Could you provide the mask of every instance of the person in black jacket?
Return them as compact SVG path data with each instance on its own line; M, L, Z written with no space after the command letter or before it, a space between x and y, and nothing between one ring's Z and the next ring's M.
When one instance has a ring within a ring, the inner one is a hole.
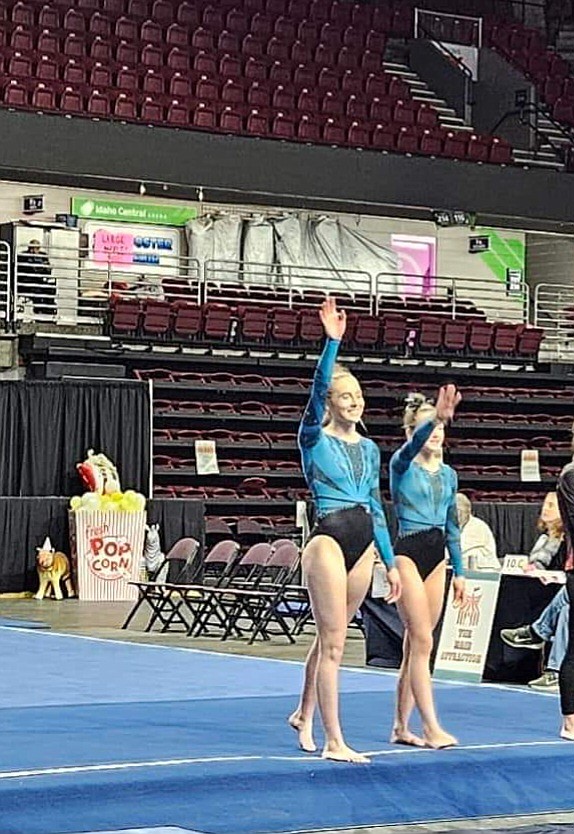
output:
M56 310L55 298L56 294L56 285L49 259L46 253L42 251L40 241L35 239L30 241L26 250L18 255L17 280L17 292L20 299L27 298L32 301L35 314L46 314L53 315Z
M562 470L558 482L557 490L560 512L564 526L567 546L567 554L565 563L566 579L566 590L571 608L574 598L574 460ZM559 682L561 709L563 720L560 737L574 742L574 617L570 617L569 622L568 644L567 651L559 672Z

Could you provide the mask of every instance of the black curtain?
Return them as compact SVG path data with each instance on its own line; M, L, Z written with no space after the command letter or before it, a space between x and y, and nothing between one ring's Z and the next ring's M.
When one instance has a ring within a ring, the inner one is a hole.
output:
M0 498L0 593L28 591L37 591L38 583L35 564L36 548L42 545L47 535L55 549L70 555L68 507L70 500L63 498ZM185 499L155 499L147 503L147 523L159 523L162 546L166 552L181 538L190 536L197 539L203 550L204 536L204 501Z
M36 548L42 545L46 536L50 537L52 546L58 550L70 555L68 516L68 498L29 498L21 499L0 497L0 593L29 590L36 591L38 587L38 580L35 566Z
M0 384L0 423L2 430L0 437L0 496L70 496L84 491L76 470L76 463L85 459L88 448L106 454L117 467L123 489L132 488L147 495L149 486L150 448L150 417L149 390L146 383L133 382L55 381L8 381Z

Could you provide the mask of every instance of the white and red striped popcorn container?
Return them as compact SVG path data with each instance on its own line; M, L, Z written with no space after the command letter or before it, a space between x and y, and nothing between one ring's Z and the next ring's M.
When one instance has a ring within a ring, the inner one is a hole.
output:
M138 595L137 588L129 583L140 579L145 535L146 512L122 512L94 510L70 511L70 542L77 594L80 600L93 601L116 601L135 600Z

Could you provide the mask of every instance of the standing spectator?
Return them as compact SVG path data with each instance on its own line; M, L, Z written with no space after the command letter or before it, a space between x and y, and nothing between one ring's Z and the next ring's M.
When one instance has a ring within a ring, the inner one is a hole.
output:
M43 314L54 315L56 311L56 282L52 274L52 270L48 256L41 248L40 240L34 239L29 242L27 249L18 255L17 278L17 291L20 299L28 298L32 301L35 314Z

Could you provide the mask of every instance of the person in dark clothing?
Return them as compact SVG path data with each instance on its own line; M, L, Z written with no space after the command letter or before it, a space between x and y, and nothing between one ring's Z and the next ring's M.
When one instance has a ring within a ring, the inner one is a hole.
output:
M565 565L566 577L566 590L571 607L574 601L574 460L561 471L557 487L558 503L565 531L567 547L567 553ZM559 677L560 700L563 719L560 736L565 739L574 741L574 617L569 617L568 644L565 657L560 668Z
M20 298L28 298L33 302L34 313L54 315L56 308L55 302L56 290L56 282L53 276L49 258L42 250L40 240L31 240L26 250L18 255L17 282L17 293Z

